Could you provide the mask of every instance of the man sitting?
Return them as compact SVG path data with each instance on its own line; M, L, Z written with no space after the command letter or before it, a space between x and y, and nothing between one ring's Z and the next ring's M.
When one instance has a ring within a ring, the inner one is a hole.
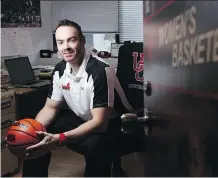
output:
M56 65L52 75L52 84L45 105L38 114L35 119L41 123L47 128L47 132L39 132L37 133L45 138L39 143L27 148L28 152L27 156L31 159L24 160L22 177L48 177L48 171L51 155L50 150L57 145L65 145L75 151L84 155L86 163L85 173L84 176L88 176L95 177L100 176L105 177L110 176L111 162L111 145L114 145L110 141L108 127L110 124L110 117L116 98L120 101L124 107L128 112L132 110L116 77L114 69L112 68L101 59L85 50L85 40L80 27L77 23L67 20L62 20L56 28L55 35L57 44L58 52L62 56L63 60ZM63 100L67 103L69 109L58 112ZM43 152L43 150L49 150L42 156L35 159L30 158L39 152Z

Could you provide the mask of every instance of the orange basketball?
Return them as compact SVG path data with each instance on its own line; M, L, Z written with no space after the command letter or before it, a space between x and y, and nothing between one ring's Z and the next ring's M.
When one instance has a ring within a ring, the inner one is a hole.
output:
M6 139L8 148L12 154L13 154L18 157L24 157L26 154L27 153L26 148L39 142L40 142L41 138L34 132L37 131L46 131L46 130L42 124L35 120L30 118L27 118L20 120L12 124L7 133L7 135Z

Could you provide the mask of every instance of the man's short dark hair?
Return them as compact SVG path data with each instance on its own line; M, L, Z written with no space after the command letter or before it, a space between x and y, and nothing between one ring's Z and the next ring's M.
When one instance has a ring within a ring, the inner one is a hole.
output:
M81 40L83 37L82 31L80 25L79 25L75 22L71 21L67 19L63 19L65 20L60 20L59 23L56 28L55 31L55 33L57 29L62 26L70 26L76 28L79 33L79 36Z

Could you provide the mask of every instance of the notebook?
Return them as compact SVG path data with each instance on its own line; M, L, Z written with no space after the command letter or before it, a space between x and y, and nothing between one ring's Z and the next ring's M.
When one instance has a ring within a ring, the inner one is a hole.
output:
M51 84L51 81L49 80L36 80L36 78L30 62L28 57L19 57L17 58L5 59L5 65L8 71L11 81L12 84L17 87L28 88L38 88L46 86Z

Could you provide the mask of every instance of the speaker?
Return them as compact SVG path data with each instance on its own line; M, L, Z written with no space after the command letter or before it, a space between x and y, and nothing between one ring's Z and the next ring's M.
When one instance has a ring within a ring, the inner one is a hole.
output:
M48 50L40 50L40 58L51 58L52 51Z
M116 43L120 44L118 43L120 43L120 38L119 34L115 34L115 39Z

